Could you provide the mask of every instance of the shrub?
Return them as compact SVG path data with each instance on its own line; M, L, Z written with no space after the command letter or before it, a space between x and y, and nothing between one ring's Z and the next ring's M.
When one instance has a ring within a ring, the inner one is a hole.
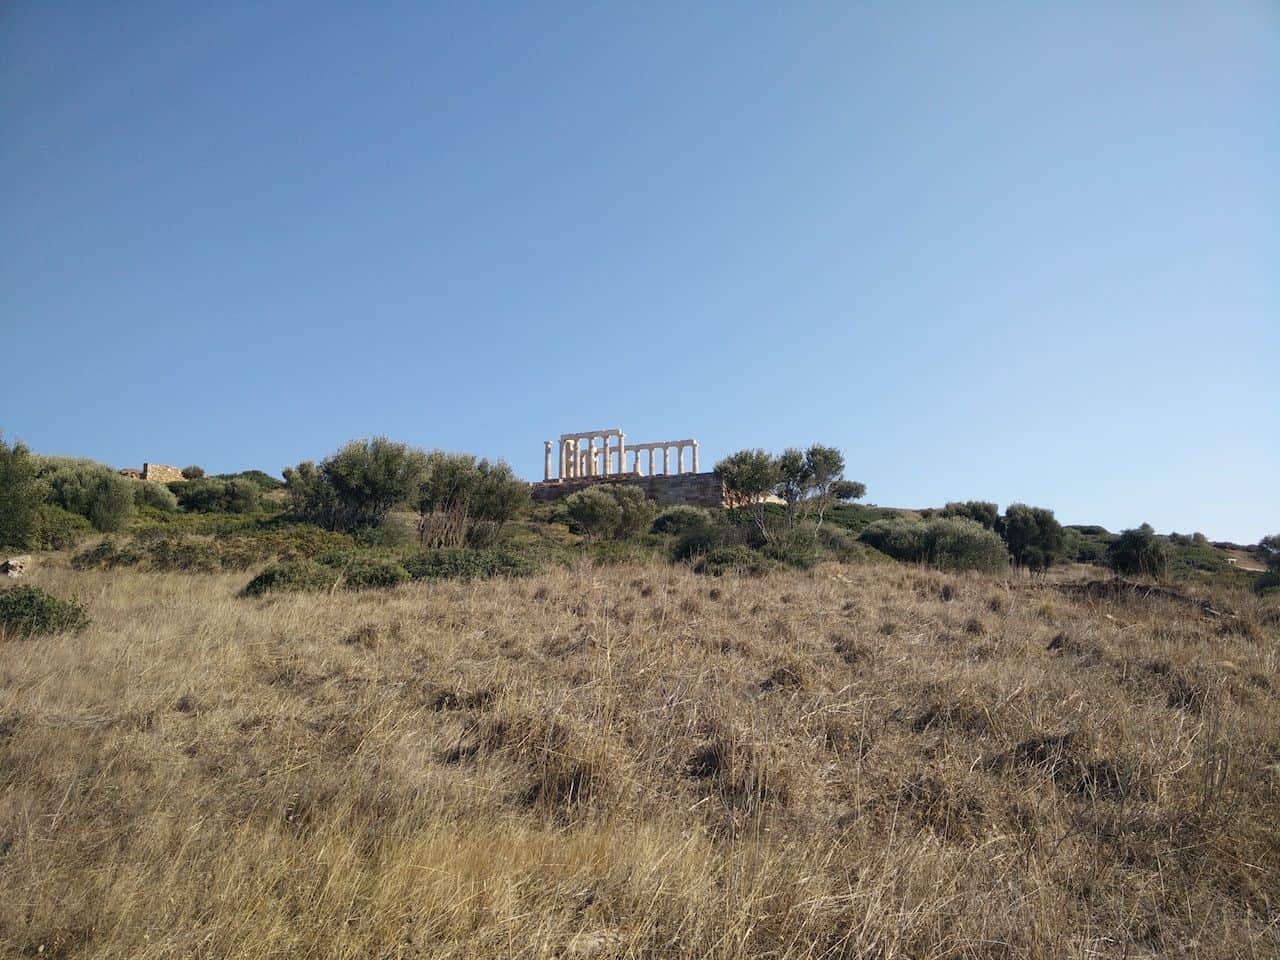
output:
M299 516L330 528L349 532L379 524L392 509L407 502L416 495L427 470L427 455L421 450L381 437L365 440L353 440L323 461L318 467L309 461L284 471L285 483L293 510Z
M375 588L389 588L408 581L411 577L404 567L395 561L381 558L356 557L341 566L341 584L344 589L355 590Z
M178 508L178 499L168 487L162 484L144 481L135 483L134 490L134 500L135 506L140 508L145 507L167 513L175 512Z
M655 518L650 529L655 533L680 535L710 522L710 512L706 509L688 505L678 505L664 508Z
M777 564L766 556L745 546L739 545L717 548L699 558L693 568L695 573L717 576L730 572L755 576L762 575L776 569Z
M1070 526L1064 528L1063 556L1071 562L1099 565L1105 565L1107 547L1115 538L1101 527L1086 527Z
M33 586L19 586L0 590L0 638L21 638L81 629L89 623L86 610L80 603L57 598Z
M1062 556L1064 545L1064 531L1051 510L1019 504L1013 504L1007 508L997 527L997 532L1003 537L1015 565L1019 567L1026 567L1037 572L1046 570Z
M259 596L271 592L318 592L332 589L339 575L333 569L310 560L297 560L269 566L249 582L241 593L249 597Z
M540 571L541 565L535 558L527 554L508 550L470 550L459 548L438 548L422 552L405 560L403 565L413 580L433 580L452 579L467 580L497 577L517 577L535 574Z
M793 528L784 531L762 547L762 553L783 565L799 569L808 569L817 564L821 558L818 538L820 527L811 522L804 522Z
M834 559L844 563L868 562L876 558L884 561L885 559L865 544L859 542L856 536L843 527L827 523L816 530L816 540L819 550Z
M902 518L875 521L866 527L859 537L860 541L897 560L908 562L925 562L927 554L925 546L925 526L929 521L924 521Z
M16 442L10 447L0 434L0 546L24 549L35 546L41 525L41 506L46 494L45 484L39 479L37 463L26 446Z
M1280 572L1280 534L1274 534L1260 539L1257 551L1264 561L1270 571ZM1202 537L1198 533L1196 537Z
M203 468L197 465L191 465L181 469L182 476L187 480L195 480L205 478L205 472Z
M96 530L112 533L122 528L134 515L134 487L137 482L120 476L104 465L86 461L47 459L43 474L50 488L50 501L55 505L86 517Z
M651 561L660 555L651 547L642 542L632 541L603 541L589 545L588 555L592 561L599 565L608 566Z
M705 523L690 529L681 535L673 550L673 559L678 560L690 560L721 549L741 546L747 548L747 525L734 522L727 514L709 516Z
M487 546L495 542L505 524L527 510L530 504L529 486L515 476L509 465L502 461L495 463L466 454L455 454L435 451L427 455L424 476L415 495L414 503L419 513L419 544L428 547L456 547L466 543L475 546Z
M142 555L130 544L117 544L113 539L108 537L72 558L71 565L76 570L97 569L111 569L136 565L143 559Z
M260 496L258 487L248 480L224 480L212 478L204 478L173 484L178 504L187 512L243 514L256 512L260 505Z
M957 518L943 518L926 523L925 543L927 562L940 569L997 572L1007 568L1008 557L1000 538L977 521Z
M257 469L252 469L236 473L222 474L215 475L214 479L225 480L238 480L247 482L253 485L262 493L266 493L281 489L285 486L284 481Z
M44 504L40 506L39 527L33 546L39 549L50 550L71 549L94 532L93 527L86 518L51 504Z
M939 517L926 520L904 518L876 521L865 529L859 539L864 543L897 560L922 563L946 570L979 570L994 572L1008 567L1007 551L1000 538L977 522L965 519Z
M164 537L147 541L144 548L149 565L155 570L194 572L215 572L223 567L223 559L217 543L210 540Z
M1107 561L1109 566L1118 573L1133 575L1146 575L1159 578L1164 576L1168 568L1169 554L1167 545L1155 535L1152 527L1147 523L1138 528L1123 531L1107 550Z
M999 516L997 504L991 502L974 500L961 502L948 502L944 507L941 513L941 517L969 519L974 521L989 529L995 530Z
M652 520L656 508L653 503L645 498L642 489L624 484L597 484L571 495L564 500L567 518L574 529L592 539L624 539L636 535L646 528Z

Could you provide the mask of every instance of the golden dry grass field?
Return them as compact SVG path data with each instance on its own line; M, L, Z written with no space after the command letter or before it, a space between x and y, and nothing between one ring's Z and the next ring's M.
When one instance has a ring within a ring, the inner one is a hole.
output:
M1280 611L1244 592L1212 598L1216 616L1177 594L1091 593L1078 585L943 574L897 565L824 567L751 579L710 579L662 564L561 570L518 582L414 584L386 592L239 599L246 576L74 571L46 558L30 582L87 604L94 623L82 633L0 643L0 955L72 958L364 958L1275 957L1280 954Z

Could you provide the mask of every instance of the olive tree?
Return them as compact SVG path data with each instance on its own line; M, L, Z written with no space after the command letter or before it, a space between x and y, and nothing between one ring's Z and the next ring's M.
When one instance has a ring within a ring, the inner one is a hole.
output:
M426 469L427 455L419 449L381 437L351 441L318 465L308 461L285 470L286 492L296 514L330 528L349 532L379 525L392 509L407 502L415 495Z
M750 509L753 519L762 536L767 536L765 502L779 484L781 478L777 461L764 449L739 451L719 461L714 468L724 487L727 505L735 507L746 507Z
M0 547L27 548L32 545L41 524L41 508L46 492L45 484L38 478L37 465L28 448L20 442L8 446L0 434Z
M997 531L1005 541L1015 566L1027 568L1034 572L1044 572L1063 555L1064 539L1063 529L1051 510L1018 503L1007 508L997 527Z
M40 475L48 485L50 502L66 510L84 516L99 532L114 532L120 530L133 518L135 511L134 481L121 476L105 465L88 460L65 458L43 458Z
M503 461L492 463L469 454L435 451L427 455L425 469L414 500L419 516L418 527L420 544L431 547L460 546L466 543L481 545L495 540L505 524L527 509L530 501L528 485L515 476L510 466Z
M1107 561L1109 566L1118 573L1150 576L1160 579L1166 574L1169 558L1169 549L1167 544L1156 536L1152 527L1144 522L1139 528L1124 530L1107 548Z

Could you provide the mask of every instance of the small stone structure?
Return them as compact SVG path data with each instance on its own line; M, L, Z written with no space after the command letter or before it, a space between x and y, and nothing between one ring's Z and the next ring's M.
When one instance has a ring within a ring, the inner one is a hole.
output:
M532 484L532 495L536 502L549 502L598 483L622 483L641 487L647 498L663 505L685 504L708 507L723 507L725 503L723 484L715 473L699 473L698 440L691 438L677 440L629 444L622 430L615 428L562 434L557 443L549 440L544 442L544 482Z
M120 475L128 478L161 483L180 482L186 480L180 468L172 466L147 462L143 466L141 470L134 468L127 468L117 471Z

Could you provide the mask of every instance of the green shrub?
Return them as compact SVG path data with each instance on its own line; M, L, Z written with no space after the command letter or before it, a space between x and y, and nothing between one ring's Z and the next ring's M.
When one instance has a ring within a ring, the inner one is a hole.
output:
M884 562L887 558L858 540L857 536L841 526L825 523L816 531L816 542L820 551L831 558L843 563L857 563L879 561Z
M642 489L626 484L602 483L591 486L564 499L567 518L572 528L592 539L625 539L636 535L648 527L653 519L656 506L645 498Z
M153 509L165 513L177 512L178 506L178 499L172 491L164 484L143 481L134 483L134 502L136 507Z
M926 524L934 521L899 518L895 519L878 520L868 525L859 536L859 540L886 555L900 561L921 563L927 561L927 552L925 542Z
M822 558L818 538L818 528L811 523L803 522L793 529L785 531L783 535L766 544L761 548L764 555L783 565L799 569L808 569L816 565Z
M283 480L256 469L252 469L235 473L219 474L214 476L214 479L229 481L236 480L250 483L263 493L267 493L282 489L285 485Z
M249 597L259 596L271 592L318 592L330 590L337 581L338 573L333 569L309 560L297 560L269 566L249 582L241 593Z
M42 523L41 506L46 495L46 484L38 477L39 465L26 446L16 442L10 447L0 434L0 548L7 547L25 549L37 546Z
M662 552L653 546L643 542L630 540L628 541L605 541L588 544L587 554L594 563L604 566L611 566L632 563L642 563L662 558Z
M421 450L380 437L367 440L353 440L319 464L307 460L283 472L291 510L296 516L335 530L350 532L379 524L391 510L415 497L427 471L427 455Z
M164 571L203 572L215 572L223 567L221 551L215 541L199 539L164 537L148 540L144 548L148 564L152 569Z
M947 570L977 570L994 572L1007 568L1008 556L1004 543L998 536L975 521L966 519L937 517L926 520L904 518L877 521L866 528L858 539L880 552L900 561L921 563Z
M402 565L390 559L368 557L355 557L340 567L342 589L355 590L378 588L390 588L410 580L410 575Z
M47 458L41 474L49 485L49 498L51 503L87 518L97 531L114 532L123 528L134 515L134 488L138 482L120 476L107 467L90 461Z
M672 551L673 559L678 561L694 559L717 550L739 546L746 547L748 538L756 529L749 515L743 514L745 524L729 518L726 513L708 517L705 523L687 530L681 535Z
M1105 565L1107 547L1116 538L1100 527L1088 527L1070 526L1064 528L1063 555L1070 562L1100 565Z
M51 504L42 504L39 513L39 524L38 531L32 546L43 550L59 550L72 548L86 538L94 533L93 527L86 518Z
M1051 510L1014 503L1007 508L1003 517L999 519L996 529L1008 546L1008 551L1015 565L1039 572L1046 570L1062 557L1064 550L1064 531Z
M989 572L998 572L1008 568L1008 556L1004 545L997 535L977 521L957 518L943 518L926 523L925 545L927 562L933 566L947 570L973 570Z
M665 508L654 518L651 528L653 533L682 535L692 529L708 524L711 516L709 511L703 508L687 505L677 505Z
M205 477L205 472L203 468L197 465L190 465L181 470L182 476L187 480L197 480Z
M695 573L717 576L730 572L747 575L758 576L776 569L777 565L774 561L760 553L745 546L737 545L714 549L698 559L693 568Z
M1269 596L1280 593L1280 571L1273 569L1260 575L1255 582L1254 589L1258 594L1265 596Z
M1169 551L1167 544L1157 537L1149 524L1143 524L1140 528L1125 530L1109 547L1107 553L1108 565L1118 573L1132 575L1144 575L1160 578L1168 571Z
M143 560L143 555L131 544L118 544L111 538L106 538L72 558L71 565L76 570L99 569L113 569L119 567L135 566Z
M974 500L961 502L947 502L940 515L945 518L959 518L972 520L989 529L995 529L999 515L997 504L991 502Z
M355 531L350 537L360 547L387 552L407 551L414 547L416 539L412 530L403 524L387 518L382 523Z
M419 553L405 560L403 565L413 580L437 580L450 579L467 580L497 577L520 577L538 573L542 567L537 559L526 553L500 549L486 550L471 550L460 548L437 548Z
M203 478L173 484L172 488L182 509L189 512L208 513L248 514L258 511L260 504L259 488L252 482L240 479L227 480Z
M57 598L33 586L19 586L0 590L0 639L21 638L81 629L89 623L87 612L80 603Z

